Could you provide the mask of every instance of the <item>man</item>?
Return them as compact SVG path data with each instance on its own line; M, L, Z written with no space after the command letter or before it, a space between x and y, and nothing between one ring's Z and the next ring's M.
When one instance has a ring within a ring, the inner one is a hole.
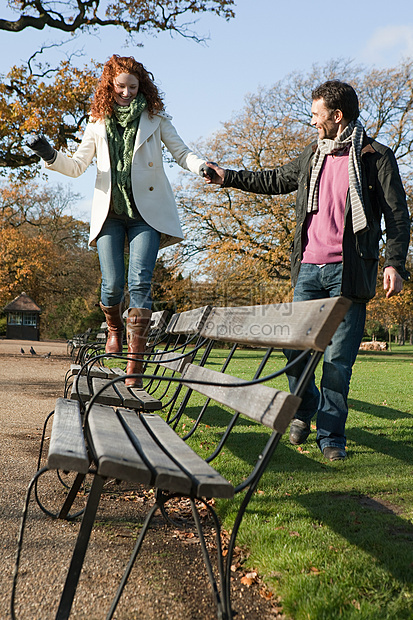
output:
M321 85L312 92L311 125L318 130L318 141L308 146L295 160L273 170L255 172L226 170L208 161L214 172L205 182L262 194L286 194L296 190L296 229L291 260L292 284L294 288L294 302L343 295L354 302L325 352L320 390L316 387L314 378L308 387L301 407L290 425L290 442L295 445L303 443L311 432L310 421L317 413L317 444L327 460L343 460L346 456L345 424L348 412L347 399L352 371L364 330L367 303L375 294L381 232L381 220L384 215L386 231L386 248L384 268L384 287L387 299L403 290L403 279L409 278L405 263L410 237L409 218L404 191L393 151L367 136L360 121L357 95L352 86L334 79ZM296 376L289 375L290 391L296 386ZM294 351L284 351L290 360L298 354Z

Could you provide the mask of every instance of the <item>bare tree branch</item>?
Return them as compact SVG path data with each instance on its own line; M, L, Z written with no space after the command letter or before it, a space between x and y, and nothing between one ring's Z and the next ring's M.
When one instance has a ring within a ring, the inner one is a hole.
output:
M205 12L212 12L227 20L234 17L233 6L235 0L165 0L158 2L141 2L137 0L116 0L108 6L103 14L103 0L71 0L67 2L51 1L46 4L39 0L12 0L10 6L21 15L16 20L0 19L0 30L18 33L30 27L42 31L45 27L68 33L74 33L80 30L87 30L109 26L121 27L128 33L171 31L200 42L206 38L198 35L189 28L196 23L196 19L188 22L180 22L183 15L195 15Z

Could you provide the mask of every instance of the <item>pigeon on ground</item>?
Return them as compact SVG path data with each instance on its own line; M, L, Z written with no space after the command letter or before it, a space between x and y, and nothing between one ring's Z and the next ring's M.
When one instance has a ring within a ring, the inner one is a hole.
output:
M51 352L50 352L46 354L42 357L46 358L50 358L51 354Z
M25 352L23 348L20 349L21 354L24 354Z
M35 355L37 354L33 347L31 345L30 351L31 355Z

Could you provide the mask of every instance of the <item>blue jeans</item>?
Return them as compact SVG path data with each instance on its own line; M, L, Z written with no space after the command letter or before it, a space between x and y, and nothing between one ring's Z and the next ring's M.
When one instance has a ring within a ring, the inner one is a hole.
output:
M343 321L338 328L324 354L320 389L316 387L314 375L308 385L301 405L295 417L309 424L314 415L317 414L317 442L322 452L326 446L345 448L346 443L345 428L348 412L347 400L352 370L364 332L366 312L366 304L353 302ZM294 301L300 301L340 296L342 273L342 263L334 263L321 267L310 264L302 264L294 293ZM297 381L295 372L288 376L290 390L294 391ZM292 359L300 352L288 350L284 351L288 359Z
M130 307L150 309L152 305L151 292L151 282L160 243L160 233L154 229L140 218L135 219L127 218L123 219L107 218L97 239L97 246L102 276L101 295L102 304L106 306L113 306L119 304L124 297L125 277L125 239L128 238L129 246L128 288L130 296Z

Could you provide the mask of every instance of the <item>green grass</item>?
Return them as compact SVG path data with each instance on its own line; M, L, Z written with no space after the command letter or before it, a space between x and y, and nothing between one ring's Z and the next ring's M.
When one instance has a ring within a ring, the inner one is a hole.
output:
M257 569L275 596L281 597L284 615L295 620L380 619L413 619L413 388L413 346L393 347L391 352L361 352L355 364L349 398L350 411L347 424L348 458L344 461L326 462L315 442L315 430L302 447L290 446L287 432L276 451L243 520L237 542L250 551L244 567ZM244 477L267 437L267 429L243 419L214 465L229 479L236 483ZM214 448L229 419L230 413L217 406L210 409L196 434L190 441L193 447L205 457ZM241 377L252 377L262 352L240 349L228 372ZM195 417L204 398L196 396L191 399L177 432L186 433ZM239 502L239 497L234 503L218 502L218 509L225 528L231 529ZM227 351L213 350L208 366L219 370ZM281 363L283 355L276 353L273 361ZM286 389L285 379L277 385ZM267 369L275 367L271 360Z

